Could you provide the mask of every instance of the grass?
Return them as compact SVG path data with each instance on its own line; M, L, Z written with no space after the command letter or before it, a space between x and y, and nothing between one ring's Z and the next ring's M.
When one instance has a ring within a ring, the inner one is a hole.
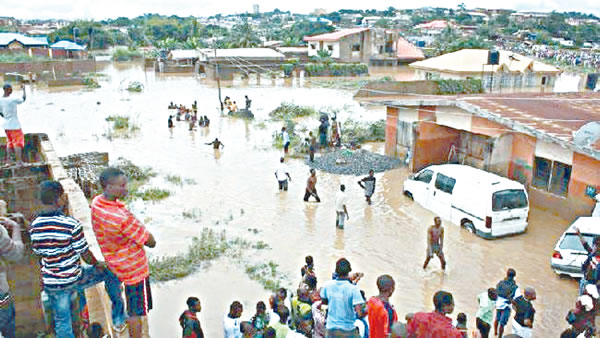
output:
M182 186L183 184L182 179L180 176L176 175L167 175L165 178L166 181L170 183L175 185Z
M182 216L186 219L192 219L197 221L201 219L202 213L203 212L199 209L197 208L193 208L195 209L185 210L182 212Z
M259 241L252 245L252 248L259 250L268 249L272 248L265 242L263 241Z
M112 122L112 127L103 135L110 139L115 138L129 138L140 129L138 125L132 121L129 116L119 115L112 115L107 117L105 121Z
M144 88L144 85L141 83L137 81L133 81L129 83L127 88L126 89L130 92L142 92Z
M267 262L269 263L253 264L247 264L245 268L246 273L251 279L256 281L260 283L265 289L271 291L275 291L282 287L283 284L286 279L278 270L278 264L272 261Z
M116 48L113 53L112 56L113 60L118 61L130 61L136 58L138 58L142 57L142 53L139 52L139 51L127 48Z
M162 282L185 277L197 271L203 262L211 261L228 253L234 253L239 250L248 248L249 244L248 242L237 238L232 240L227 238L225 231L218 232L212 229L204 228L201 233L200 237L194 237L186 252L173 256L155 258L150 260L150 274L153 280Z
M139 190L132 193L130 191L130 196L140 198L144 201L158 201L166 198L170 196L171 192L168 190L160 188L155 187L151 187L153 188L146 189L140 192Z
M313 116L317 114L317 112L314 108L306 106L302 106L292 103L282 102L276 109L269 113L270 117L275 120L287 120L295 118Z

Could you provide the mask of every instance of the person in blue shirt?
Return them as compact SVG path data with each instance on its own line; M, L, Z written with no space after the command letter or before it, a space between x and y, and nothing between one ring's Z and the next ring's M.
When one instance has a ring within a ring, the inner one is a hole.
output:
M349 260L342 258L336 262L336 271L337 279L332 280L327 282L323 287L320 294L322 301L328 305L328 315L326 325L326 337L358 337L358 333L354 324L357 317L360 318L364 317L366 313L363 306L365 301L361 294L359 289L350 279L351 266Z

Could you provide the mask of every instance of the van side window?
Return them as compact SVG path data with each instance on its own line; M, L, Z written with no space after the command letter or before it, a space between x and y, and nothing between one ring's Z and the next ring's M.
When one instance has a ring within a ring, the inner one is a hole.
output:
M455 179L444 175L440 173L438 173L435 183L435 188L449 194L452 194L456 181Z
M431 180L433 176L433 171L429 170L425 170L420 173L419 173L415 179L417 181L423 182L426 183L430 183Z

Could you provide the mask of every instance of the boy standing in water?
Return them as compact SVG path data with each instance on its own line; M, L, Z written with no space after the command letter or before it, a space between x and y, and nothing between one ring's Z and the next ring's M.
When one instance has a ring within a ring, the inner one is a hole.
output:
M436 254L440 260L441 264L443 270L445 270L446 263L443 252L444 229L441 225L441 218L436 216L434 219L435 224L429 227L427 231L427 257L422 268L426 269L429 262L432 259L434 254Z
M373 195L375 188L376 179L374 176L374 171L372 168L369 172L369 176L366 177L358 181L359 187L360 186L365 190L365 194L366 200L369 205L371 205L371 196Z

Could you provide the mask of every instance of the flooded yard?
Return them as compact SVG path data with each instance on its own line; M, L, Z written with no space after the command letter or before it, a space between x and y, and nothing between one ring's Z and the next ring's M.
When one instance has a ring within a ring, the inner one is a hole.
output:
M342 176L319 172L317 185L322 203L302 202L308 169L303 159L290 159L288 163L292 180L289 191L280 194L274 174L281 152L271 147L271 134L282 127L279 123L247 121L220 117L217 111L217 90L214 84L192 76L154 74L134 65L110 65L102 70L109 75L99 89L34 89L19 111L24 132L47 132L59 155L91 151L108 151L112 160L122 156L141 166L149 166L161 174L149 184L171 190L171 196L159 202L135 203L133 209L157 239L157 248L146 250L153 257L183 252L192 239L206 227L252 241L265 241L272 249L250 250L243 259L257 263L273 261L288 278L288 286L295 290L306 254L314 257L319 284L329 280L337 259L347 256L354 270L366 274L359 284L369 297L377 293L375 281L380 274L391 274L396 281L396 291L390 300L402 319L406 313L432 309L432 296L439 288L453 292L456 304L455 313L466 312L470 328L475 326L476 296L502 279L508 267L515 268L519 286L535 286L537 293L534 337L557 336L566 326L565 315L575 302L577 287L574 281L557 277L549 266L552 249L568 222L542 210L532 209L528 232L524 235L491 241L481 239L447 222L445 252L448 262L447 272L442 273L438 261L434 259L427 271L421 270L426 248L426 228L435 216L402 195L402 184L410 172L403 168L377 174L377 185L372 206L367 206L355 176ZM177 318L184 309L187 297L194 295L201 299L203 309L199 317L207 337L222 336L222 319L232 301L239 300L244 306L243 318L252 317L257 300L267 301L268 292L257 282L251 280L240 263L222 257L201 267L200 271L184 279L153 285L154 308L149 317L151 335L155 337L175 337L181 335ZM224 85L223 93L242 106L244 95L250 96L257 121L267 120L269 112L285 101L317 108L340 109L339 118L371 121L385 118L384 107L362 107L352 99L353 91L324 88L311 84L306 79L289 81L262 79L261 83L237 81ZM172 131L167 128L168 102L190 106L195 99L198 103L200 114L211 118L211 127L190 132L186 123L180 121ZM129 116L141 129L129 138L108 139L104 136L109 126L104 118L116 114ZM335 229L334 197L341 183L346 183L350 218L344 230ZM194 180L196 184L174 185L163 180L166 174ZM123 90L129 81L140 81L145 87L143 93L129 93ZM220 138L226 147L218 153L204 143ZM196 218L184 217L183 211L200 210ZM367 148L382 153L382 144L371 144Z

